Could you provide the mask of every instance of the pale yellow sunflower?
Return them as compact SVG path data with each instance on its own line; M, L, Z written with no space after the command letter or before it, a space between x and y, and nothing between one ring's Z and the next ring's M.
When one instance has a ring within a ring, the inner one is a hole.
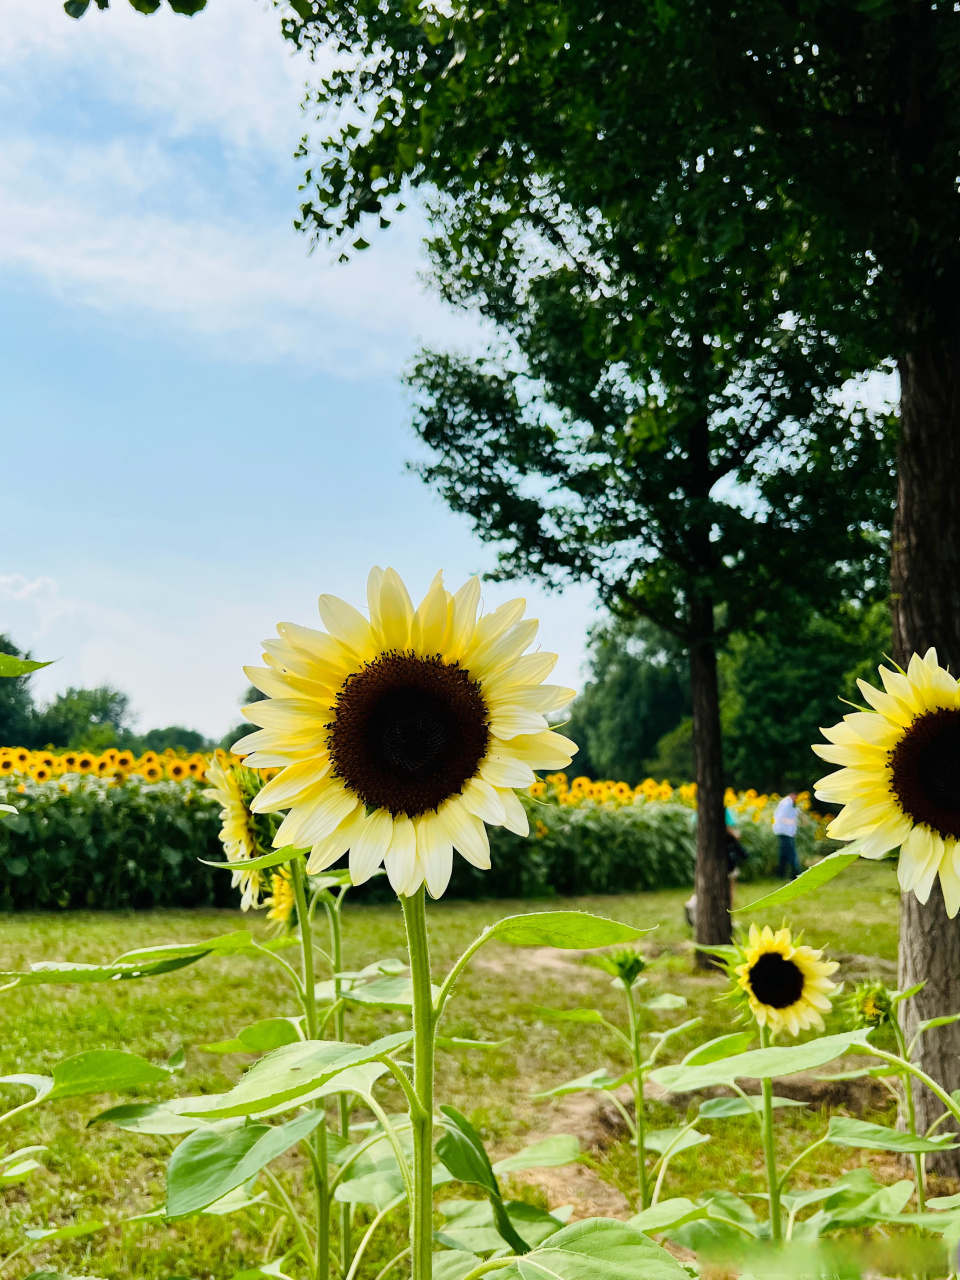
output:
M232 886L242 889L241 910L259 907L263 881L262 873L258 870L244 870L241 864L257 856L256 840L241 788L222 751L218 751L208 767L206 777L211 786L202 793L221 804L221 830L219 835L228 862L240 864L232 877ZM159 770L160 766L148 766Z
M760 1026L767 1026L773 1035L785 1030L794 1036L811 1026L823 1031L822 1013L831 1010L830 994L839 988L827 976L838 970L837 962L821 960L822 952L805 945L794 946L789 928L782 928L775 933L767 925L761 931L752 923L749 931L748 944L742 951L743 963L734 968L739 986L746 994L750 1009Z
M450 879L454 847L475 867L490 868L490 853L485 824L501 825L521 835L528 834L527 816L515 791L535 783L534 769L556 769L569 763L576 744L549 729L545 715L568 704L575 691L543 683L557 662L554 653L524 653L534 641L539 623L523 618L525 600L516 599L479 618L480 580L473 577L452 595L438 573L418 608L395 570L372 569L368 583L369 618L337 597L321 595L318 608L326 633L290 623L278 624L278 639L264 642L266 668L245 668L249 680L268 697L243 709L247 718L262 728L233 746L253 769L280 768L251 804L256 813L288 811L274 838L274 845L310 849L309 873L323 871L349 850L351 879L362 884L383 864L396 892L411 896L424 882L433 897L442 895Z
M295 894L290 873L286 867L282 867L271 875L271 895L264 900L264 905L269 908L266 919L276 921L281 927L286 925L293 911L295 904Z
M832 745L813 747L822 758L845 767L817 782L815 793L818 799L844 805L826 830L831 838L855 841L849 848L867 858L878 858L899 845L899 880L902 889L926 903L938 873L948 916L955 917L960 909L960 683L938 664L936 651L931 647L923 658L913 655L906 672L879 667L884 691L858 680L863 697L876 710L846 715L841 723L821 731Z

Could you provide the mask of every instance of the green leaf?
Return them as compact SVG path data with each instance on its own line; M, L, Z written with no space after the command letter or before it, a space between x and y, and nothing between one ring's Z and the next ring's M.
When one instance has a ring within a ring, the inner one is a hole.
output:
M955 1013L921 1021L916 1028L916 1036L921 1035L929 1030L954 1023L960 1019L960 1013Z
M180 1115L170 1109L170 1104L161 1102L152 1104L125 1104L103 1111L88 1121L87 1127L103 1122L109 1122L124 1130L147 1134L173 1135L191 1133L207 1123L197 1118Z
M503 1251L503 1237L497 1229L494 1206L488 1201L460 1201L443 1201L439 1208L447 1221L435 1237L437 1241L470 1254ZM538 1207L512 1200L504 1206L512 1228L523 1238L528 1247L536 1247L561 1230L564 1224L563 1220Z
M575 1136L566 1134L557 1134L531 1145L493 1165L493 1172L499 1176L507 1173L534 1168L557 1167L578 1161L580 1154L579 1140Z
M67 985L97 983L138 979L168 973L188 965L201 958L201 953L192 956L167 959L144 964L114 962L106 966L60 961L42 961L33 963L27 972L0 972L0 984L15 979L19 980L18 986L43 985Z
M611 1076L606 1068L598 1068L583 1076L555 1087L549 1090L531 1094L534 1099L542 1099L550 1097L561 1097L573 1093L592 1089L605 1090L618 1087L623 1081L624 1077Z
M896 992L892 998L892 1003L895 1004L910 998L918 993L926 985L924 980L907 989L902 992Z
M688 1275L673 1256L635 1228L615 1220L594 1218L581 1221L566 1227L551 1237L546 1246L517 1259L516 1265L522 1280L689 1280Z
M392 1034L365 1046L329 1041L308 1041L284 1046L270 1053L255 1064L232 1090L216 1099L193 1099L188 1108L183 1108L183 1114L223 1118L263 1113L272 1108L287 1109L312 1091L325 1085L348 1068L363 1065L412 1042L413 1030Z
M762 1079L780 1077L815 1068L868 1043L869 1028L822 1037L800 1045L757 1049L698 1066L681 1064L660 1068L652 1072L650 1078L664 1089L673 1092L689 1092L721 1084L729 1084L738 1078Z
M47 1146L34 1144L0 1156L0 1188L20 1182L32 1172L43 1166L31 1156L48 1150Z
M534 1012L541 1017L554 1021L565 1021L579 1023L599 1025L608 1025L607 1020L602 1013L595 1009L581 1007L565 1010L533 1006Z
M737 1117L762 1112L763 1098L759 1095L745 1097L719 1097L704 1101L699 1108L698 1119L716 1119ZM772 1097L773 1108L796 1107L805 1107L805 1102L779 1097Z
M839 851L827 856L789 883L753 902L734 909L736 911L755 911L783 905L820 887L839 875L844 869L859 858L859 854Z
M699 1066L720 1060L744 1052L755 1039L754 1031L742 1031L724 1035L702 1044L693 1050L682 1059L682 1065Z
M627 1225L648 1234L664 1231L682 1225L687 1222L706 1218L709 1211L707 1205L697 1205L688 1199L681 1197L677 1197L660 1202L629 1219Z
M686 1007L687 1003L685 997L671 993L662 993L649 1001L645 1002L642 1007L655 1012L675 1010Z
M257 1124L242 1125L229 1121L197 1130L176 1147L167 1168L167 1218L176 1219L192 1215L212 1204L259 1173L264 1167L314 1131L324 1118L323 1109L309 1111L280 1126Z
M510 1038L494 1042L468 1039L459 1037L437 1036L435 1042L438 1048L451 1052L467 1049L481 1049L485 1050L499 1048L509 1043Z
M23 1086L32 1089L35 1095L34 1101L39 1102L48 1096L54 1085L54 1078L26 1073L0 1077L0 1085L6 1084Z
M56 1064L53 1069L53 1087L47 1095L47 1100L51 1100L107 1092L125 1092L146 1085L169 1080L169 1071L136 1055L110 1050L95 1050L79 1053Z
M492 1206L496 1228L503 1239L516 1253L526 1253L529 1247L513 1226L501 1198L497 1180L479 1134L462 1114L450 1106L440 1106L440 1112L449 1122L435 1147L438 1157L456 1180L479 1186L488 1196Z
M853 1228L875 1221L885 1221L900 1213L913 1194L914 1184L912 1180L904 1179L888 1186L882 1187L871 1195L848 1208L841 1208L828 1211L826 1219L820 1228L824 1232L840 1227Z
M109 1224L98 1220L92 1220L85 1223L74 1224L58 1228L34 1229L26 1230L24 1234L29 1239L37 1242L72 1239L94 1233L105 1228Z
M531 913L504 918L485 931L485 940L497 940L509 945L584 950L633 942L651 932L584 912L559 911Z
M298 1028L302 1018L272 1018L259 1021L241 1030L235 1039L201 1046L203 1050L210 1053L225 1054L237 1052L254 1053L264 1053L288 1044L299 1043L301 1039Z
M240 869L247 871L267 868L291 861L295 858L304 858L310 850L300 850L289 845L252 859L237 861L214 861L203 859L197 859L205 865L234 872Z
M680 1126L661 1130L647 1131L644 1137L644 1148L664 1155L669 1149L670 1159L688 1149L710 1141L710 1135L701 1133L694 1129L687 1129L685 1133Z
M433 1280L462 1280L477 1266L481 1263L481 1258L477 1255L459 1250L451 1250L433 1253L432 1274Z
M238 930L231 933L189 943L164 944L123 953L113 964L140 964L183 957L199 958L211 954L256 956L266 950L272 952L299 945L296 939L287 937L258 941L248 930Z
M408 977L383 977L343 992L341 997L347 1002L391 1010L408 1011L412 1008L413 996L412 980ZM434 1000L439 993L439 988L430 986Z
M51 665L54 660L42 662L19 658L5 653L0 653L0 677L17 677L29 674L39 669Z
M938 1134L931 1138L923 1138L883 1126L865 1122L850 1117L834 1116L830 1119L827 1136L828 1141L837 1145L868 1150L881 1150L905 1153L922 1153L956 1149L958 1143L950 1141L956 1134Z

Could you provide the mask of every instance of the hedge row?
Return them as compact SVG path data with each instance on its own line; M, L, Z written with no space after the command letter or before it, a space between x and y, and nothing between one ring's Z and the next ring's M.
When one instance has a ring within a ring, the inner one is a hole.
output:
M148 783L132 777L118 785L91 776L43 783L0 780L0 801L16 805L19 813L0 819L0 910L228 906L238 902L228 875L205 865L200 859L222 860L217 805L202 795L203 785L192 781ZM491 830L492 870L483 873L456 857L449 896L466 898L543 896L627 892L692 885L695 854L695 813L683 804L667 802L626 805L583 803L577 806L546 805L524 796L531 820L531 837L522 839L502 829ZM777 842L768 823L747 824L742 838L750 857L742 875L748 879L776 871ZM387 900L392 894L382 877L356 891L366 901ZM800 855L814 852L813 829L801 828Z

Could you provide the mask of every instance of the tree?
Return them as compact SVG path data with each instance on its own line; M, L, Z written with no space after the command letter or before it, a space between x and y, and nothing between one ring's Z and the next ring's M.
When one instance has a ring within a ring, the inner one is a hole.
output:
M581 747L573 767L591 776L623 780L635 786L646 774L646 760L655 753L658 741L690 712L689 679L683 655L677 653L671 640L643 621L625 627L610 618L592 629L589 638L591 676L572 708L570 720L563 731ZM688 781L692 775L689 771L683 780Z
M822 763L810 750L810 744L818 740L820 727L836 721L839 699L862 702L856 678L875 678L877 668L890 648L890 619L885 600L867 608L845 605L830 615L814 614L798 619L795 629L767 629L763 635L733 637L726 675L728 688L723 717L727 764L732 785L767 791L808 790L823 772Z
M437 189L433 258L442 293L451 301L475 307L507 336L501 351L479 360L427 353L412 374L420 396L416 428L436 456L420 472L500 550L501 574L594 581L605 603L626 619L645 617L675 636L688 655L700 806L697 871L700 941L729 939L716 652L723 628L749 623L786 579L799 599L861 588L860 573L878 554L864 530L884 517L889 480L883 427L866 415L842 415L829 395L855 368L849 352L797 317L789 267L807 251L785 228L770 248L764 217L741 217L738 235L698 237L694 211L701 174L696 164L683 171L690 227L626 173L620 155L596 144L596 102L578 69L576 93L557 115L554 60L571 60L558 5L514 5L445 14L344 0L329 6L299 5L287 33L312 49L336 44L344 55L319 89L322 104L367 112L359 126L353 117L323 149L301 224L319 235L345 235L414 181ZM622 95L637 84L632 64L612 78ZM625 98L612 109L610 128L628 111Z
M129 717L129 699L127 695L109 686L100 686L92 689L69 688L40 711L34 713L33 736L37 743L57 748L81 748L98 751L114 745L125 728Z
M10 746L29 746L33 745L34 707L29 685L29 676L20 676L0 681L0 744ZM19 658L28 656L19 649L4 635L0 635L0 652Z

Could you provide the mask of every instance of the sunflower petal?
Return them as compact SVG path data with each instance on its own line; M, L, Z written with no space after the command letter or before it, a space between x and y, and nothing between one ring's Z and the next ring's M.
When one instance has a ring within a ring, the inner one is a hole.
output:
M360 885L366 882L382 864L393 839L394 819L385 809L379 809L366 817L352 843L349 856L349 865L351 880L354 885Z

